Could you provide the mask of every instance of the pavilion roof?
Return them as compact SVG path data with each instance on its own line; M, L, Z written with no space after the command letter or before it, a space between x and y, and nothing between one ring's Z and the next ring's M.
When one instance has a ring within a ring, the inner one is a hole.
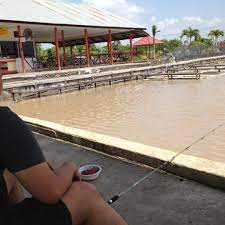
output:
M149 45L153 45L153 37L149 36L145 37L144 37L137 41L132 45L136 46L140 46ZM163 44L163 42L161 40L155 39L155 43L156 45L159 44Z
M90 43L106 42L108 38L109 29L111 29L113 41L128 39L131 31L133 32L135 38L143 37L147 35L144 27L133 22L125 18L118 16L106 11L89 5L79 4L65 0L21 0L17 1L13 0L0 0L0 22L13 29L15 29L13 24L20 25L22 30L29 28L33 31L36 42L54 43L54 38L53 33L54 27L57 27L59 31L64 30L65 34L65 41L66 45L77 45L84 44L84 29L88 30L89 39Z
M35 23L46 24L66 25L83 26L101 27L118 28L128 28L139 29L143 27L127 19L113 14L104 10L88 5L81 4L77 4L73 2L69 2L64 0L21 0L17 1L13 0L0 0L0 21L10 21Z

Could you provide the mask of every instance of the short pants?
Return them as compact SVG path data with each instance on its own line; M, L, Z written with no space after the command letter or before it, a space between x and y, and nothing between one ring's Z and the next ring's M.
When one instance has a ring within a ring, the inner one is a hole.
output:
M18 204L14 206L8 206L8 194L6 184L4 179L2 175L0 175L0 224L3 225L72 225L72 221L70 213L68 209L65 204L61 200L58 204L50 205L44 204L37 200L33 198L28 198Z

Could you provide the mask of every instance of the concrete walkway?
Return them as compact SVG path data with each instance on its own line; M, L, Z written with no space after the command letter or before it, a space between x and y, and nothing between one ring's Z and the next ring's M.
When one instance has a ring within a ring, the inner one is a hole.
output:
M115 209L125 218L130 225L188 225L192 224L197 225L225 225L225 192L210 188L188 180L184 180L172 175L164 173L157 173L152 178L145 181L129 193L114 204ZM97 188L106 200L125 189L150 171L150 169L142 167L118 160L95 152L89 151L71 144L59 141L42 136L36 135L38 141L42 148L47 159L51 161L56 165L59 165L66 160L72 160L79 165L91 164L95 163L103 167L103 172L100 178L94 182Z

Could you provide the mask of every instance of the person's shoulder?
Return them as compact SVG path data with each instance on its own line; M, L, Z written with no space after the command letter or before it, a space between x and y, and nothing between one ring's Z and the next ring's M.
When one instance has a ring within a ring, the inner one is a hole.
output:
M0 120L3 120L14 117L15 115L16 114L12 111L11 110L9 107L2 107L1 105L0 110Z
M0 113L8 113L12 112L9 107L1 106L0 107Z
M5 114L9 113L12 113L11 109L8 107L4 106L0 106L0 113L7 113Z

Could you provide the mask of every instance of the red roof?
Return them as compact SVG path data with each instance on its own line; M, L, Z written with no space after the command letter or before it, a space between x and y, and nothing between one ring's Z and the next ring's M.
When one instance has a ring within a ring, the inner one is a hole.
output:
M153 37L149 36L145 37L144 37L139 40L132 45L136 46L151 45L153 45ZM158 44L162 44L163 42L157 39L155 39L155 43L156 45Z

